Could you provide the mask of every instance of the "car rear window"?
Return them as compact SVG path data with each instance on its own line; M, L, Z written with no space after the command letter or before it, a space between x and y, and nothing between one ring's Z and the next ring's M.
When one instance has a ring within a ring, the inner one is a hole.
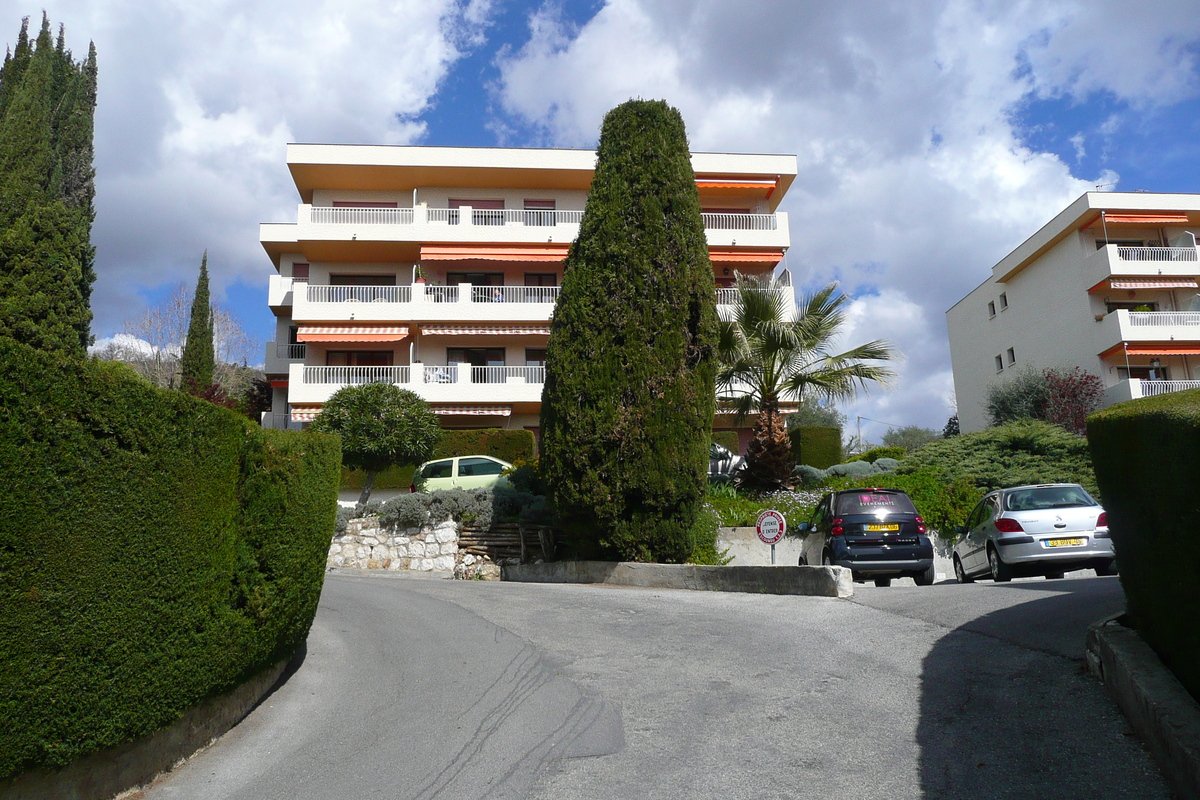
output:
M1005 501L1005 509L1011 511L1038 510L1057 508L1089 506L1099 505L1081 486L1045 486L1018 490L1007 494Z
M426 479L435 478L449 478L453 477L453 460L446 460L444 461L438 461L427 464L421 471L421 476Z
M846 516L858 514L874 514L879 512L916 514L915 508L908 497L902 493L861 491L840 494L837 499L836 514Z

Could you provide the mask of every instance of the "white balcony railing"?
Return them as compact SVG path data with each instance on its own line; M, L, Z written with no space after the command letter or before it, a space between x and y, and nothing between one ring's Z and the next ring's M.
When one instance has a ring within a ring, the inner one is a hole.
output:
M414 221L414 212L412 208L333 207L312 206L310 221L315 224L373 224L394 225L398 224L411 225Z
M410 286L337 286L306 284L306 297L309 302L339 303L346 302L374 302L407 303L412 300L412 291Z
M1154 327L1200 325L1200 312L1144 312L1130 311L1129 316L1130 326L1150 326Z
M470 367L471 383L505 383L510 379L523 379L526 383L543 384L545 380L545 368L540 366L488 366L484 367Z
M425 285L424 293L426 300L431 302L452 303L457 303L459 296L459 289L457 285L453 286L441 286Z
M457 365L444 365L440 366L426 365L423 369L423 383L458 383L458 369Z
M1174 392L1200 388L1200 380L1144 380L1140 380L1142 397L1154 396Z
M533 303L553 304L557 301L561 287L491 286L476 286L472 288L472 302L488 302Z
M276 357L289 360L303 360L306 356L306 345L301 343L299 344L276 344Z
M1126 261L1146 262L1144 261L1158 262L1197 261L1197 247L1152 247L1130 246L1117 246L1118 259Z
M776 230L778 224L775 214L725 213L703 213L702 217L705 230Z
M303 370L303 382L310 384L327 384L354 385L380 382L402 384L408 383L410 368L406 366L305 366Z

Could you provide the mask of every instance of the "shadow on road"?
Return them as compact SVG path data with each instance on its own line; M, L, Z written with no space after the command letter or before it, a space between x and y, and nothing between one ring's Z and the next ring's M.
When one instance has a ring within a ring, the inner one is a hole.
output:
M1097 798L1168 798L1169 790L1101 685L1085 672L1082 661L1086 626L1113 612L1090 592L1088 580L1054 581L1054 594L997 610L960 625L935 645L923 662L918 730L920 780L924 798ZM1038 582L1003 587L1046 591L1050 585ZM1077 647L1071 643L1078 631Z

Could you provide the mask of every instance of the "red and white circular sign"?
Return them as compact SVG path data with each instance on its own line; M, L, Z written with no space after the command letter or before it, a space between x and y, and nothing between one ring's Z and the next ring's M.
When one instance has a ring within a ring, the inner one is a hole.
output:
M756 532L761 541L766 544L773 545L779 542L784 536L786 532L786 521L780 512L773 510L765 510L757 517Z

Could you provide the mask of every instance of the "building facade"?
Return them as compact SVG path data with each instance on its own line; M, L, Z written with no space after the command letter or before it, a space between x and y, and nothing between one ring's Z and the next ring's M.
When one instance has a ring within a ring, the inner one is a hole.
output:
M992 268L991 277L946 312L959 419L964 433L987 427L985 405L988 386L1005 381L1023 368L1069 368L1077 366L1100 377L1105 387L1104 405L1160 393L1200 387L1200 269L1195 238L1200 231L1200 195L1087 192Z
M272 427L295 427L312 419L336 389L356 383L386 381L407 388L427 400L446 428L527 428L537 433L549 322L558 297L568 245L577 236L594 168L595 151L564 150L289 144L286 161L301 199L296 222L262 224L259 237L277 272L269 282L269 305L277 320L275 340L266 345L266 371L274 388L273 411L264 423ZM787 215L776 210L796 174L795 156L697 153L692 157L714 272L719 312L728 314L735 271L760 276L780 269L790 242ZM790 274L781 272L791 299Z

